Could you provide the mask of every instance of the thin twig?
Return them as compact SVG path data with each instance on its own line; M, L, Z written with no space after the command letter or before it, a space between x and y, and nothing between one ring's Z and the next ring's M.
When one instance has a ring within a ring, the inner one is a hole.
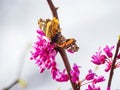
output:
M20 56L20 60L19 65L20 63L18 70L17 77L15 81L10 84L11 85L3 89L4 90L9 90L10 89L18 83L20 79L21 74L23 70L23 67L25 62L24 62L27 54L31 46L30 44L27 44L24 50L22 55Z
M11 84L11 85L6 88L2 89L4 90L8 90L18 83L19 80L18 79Z
M111 69L109 76L108 85L109 89L111 86L112 80L114 72L115 66L116 61L119 50L120 46L120 38L117 43L116 51L114 57Z
M70 78L70 80L73 90L80 90L80 86L79 86L72 82L70 73L71 69L71 67L66 53L64 49L63 48L59 48L58 46L58 51L60 54L63 60L65 67ZM53 17L56 17L58 19L57 9L54 5L51 0L47 0L49 6L51 10ZM60 26L59 27L60 29ZM60 34L61 34L61 33L60 32Z

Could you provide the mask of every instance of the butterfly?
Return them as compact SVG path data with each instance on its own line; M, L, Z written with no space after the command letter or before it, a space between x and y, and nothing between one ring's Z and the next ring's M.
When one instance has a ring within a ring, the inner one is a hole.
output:
M56 43L56 46L62 48L63 48L71 52L75 52L78 51L79 48L76 43L76 40L72 38L68 39L65 38L61 33L61 29L59 27L59 23L58 19L54 17L52 20L48 19L44 20L40 19L38 20L38 24L40 28L41 29L42 29L46 36L47 37L50 39L51 43Z
M63 48L67 50L69 50L67 51L74 53L72 52L77 52L79 48L76 43L76 40L73 38L69 38L71 39L65 39L65 41L60 44L56 44L59 45L57 46Z
M59 22L58 19L54 18L52 20L48 19L44 20L40 19L38 20L38 24L40 28L41 29L42 29L46 36L51 40L54 38L55 39L57 37L57 33L58 33L62 30L58 28L60 27L57 26L59 26ZM54 41L56 40L52 40Z

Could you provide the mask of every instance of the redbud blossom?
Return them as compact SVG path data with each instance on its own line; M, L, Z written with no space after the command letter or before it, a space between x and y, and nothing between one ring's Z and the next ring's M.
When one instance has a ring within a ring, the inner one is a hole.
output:
M72 81L72 82L76 83L80 80L79 79L80 72L79 69L81 67L76 64L74 64L71 71L70 72L72 79L71 77Z
M66 75L66 70L64 69L61 73L59 69L55 66L56 67L52 67L51 72L53 79L54 79L59 82L65 82L69 80L69 77L67 73Z
M38 35L38 39L36 43L35 41L35 45L33 46L34 50L35 51L30 53L32 53L31 60L35 59L33 60L35 60L37 65L39 66L40 72L41 73L46 69L50 69L53 79L55 79L57 81L61 82L68 81L69 79L68 73L67 75L64 69L61 73L60 71L57 67L57 64L55 60L56 54L57 54L55 48L54 50L55 45L50 43L50 40L47 38L42 30L37 30Z
M88 89L85 90L101 90L99 86L95 86L93 83L92 85L88 85Z
M120 59L120 52L117 56L118 59Z
M93 70L89 70L88 73L85 78L86 80L90 80L94 79L94 77L96 74L91 71Z
M95 52L97 53L92 56L92 60L91 60L94 64L98 65L103 64L105 63L106 57L105 55L101 54L102 52L100 49L100 47L98 52Z
M114 46L110 47L107 45L105 45L107 46L103 49L106 54L110 59L113 55L111 51L113 50Z
M101 49L100 51L100 47L97 53L96 51L96 55L95 53L92 57L91 63L92 62L97 65L106 64L105 72L106 72L110 71L112 64L113 59L112 61L113 54L112 51L114 48L114 46L110 47L109 47L107 44L105 48L103 48L103 52ZM119 53L117 56L117 59L119 59L120 57ZM119 63L118 65L115 66L118 67L119 67Z
M54 48L54 44L50 44L50 40L46 37L45 37L44 33L40 30L37 30L38 35L39 33L38 40L33 47L35 50L35 51L30 53L32 53L31 61L33 58L35 60L37 65L39 66L41 74L46 68L49 69L51 67L53 62L55 62L55 60L56 52Z
M105 70L105 72L108 72L111 68L112 62L107 62Z
M105 90L111 90L110 87L106 87L108 88Z
M96 83L94 84L101 82L105 81L105 80L104 76L100 76L95 78L94 77L93 83Z
M98 86L96 86L96 84L101 82L105 81L104 76L98 76L95 72L94 74L92 70L89 70L87 76L86 74L86 78L85 79L90 82L92 83L90 84L89 84L87 89L85 90L100 90L100 87Z

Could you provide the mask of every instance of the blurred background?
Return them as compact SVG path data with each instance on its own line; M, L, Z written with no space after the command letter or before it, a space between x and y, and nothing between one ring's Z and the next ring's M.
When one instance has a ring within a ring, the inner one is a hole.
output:
M39 72L39 68L34 63L36 62L29 60L30 56L30 51L32 50L32 46L36 39L37 33L36 35L36 30L39 28L37 22L39 18L43 18L44 19L48 18L52 19L52 15L46 0L0 0L0 90L8 86L12 83L19 77L24 80L27 84L26 88L21 87L19 84L16 85L12 88L9 90L66 90L70 90L71 86L69 82L61 83L54 81L51 76L49 70L46 70L44 73L40 74ZM81 66L82 66L81 71L80 79L83 79L87 72L90 68L94 70L95 66L90 62L92 54L93 54L98 50L99 46L104 47L105 45L109 45L111 46L116 44L118 37L119 34L120 36L120 0L53 0L53 4L54 3L56 7L59 7L58 12L59 19L60 21L60 25L62 29L62 34L67 38L71 38L71 37L75 38L80 49L77 53L73 54L67 53L71 64L76 63ZM120 83L120 69L116 69L112 84L112 90L120 90L120 85L117 83ZM97 73L101 75L105 75L106 78L108 78L109 73L105 73L104 70L105 66L100 66L97 71ZM60 56L59 57L59 53L56 58L56 60L59 64L61 71L64 67L64 66ZM107 84L107 80L101 84L102 88L102 90L105 90ZM86 87L82 87L81 90L85 90Z

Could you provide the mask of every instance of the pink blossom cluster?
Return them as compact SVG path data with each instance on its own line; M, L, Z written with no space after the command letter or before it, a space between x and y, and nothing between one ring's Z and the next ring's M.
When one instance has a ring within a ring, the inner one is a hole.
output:
M53 79L56 79L54 80L61 82L70 80L69 79L69 77L67 73L66 75L66 70L63 70L62 72L58 69L55 59L57 53L55 49L53 48L55 48L55 44L51 44L49 39L47 38L42 30L37 30L38 35L37 39L38 37L37 43L36 41L33 47L34 48L34 52L30 52L32 53L31 60L35 60L37 65L39 66L40 72L41 73L46 69L50 69Z
M31 51L32 57L31 55L31 60L35 60L37 65L38 65L40 72L41 73L43 73L45 69L49 69L51 73L53 79L59 82L65 82L69 80L70 79L71 79L73 83L79 84L79 82L81 82L79 78L80 74L80 69L79 71L80 66L78 66L78 65L74 63L74 64L70 72L70 76L66 73L66 69L65 69L62 71L60 71L57 64L55 60L56 54L57 56L57 51L55 50L55 46L56 47L54 43L50 43L52 42L47 38L42 30L37 30L38 35L37 38L37 42L35 42L34 47L33 45L34 51ZM101 82L105 80L103 76L97 76L94 72L93 74L92 70L89 70L89 72L86 76L85 80L92 82L92 85L88 84L88 89L85 90L100 90L100 87L96 87L96 83ZM106 61L103 60L107 58L106 57L105 55L101 55L101 51L100 51L96 53L98 55L95 55L91 58L93 58L92 62L98 65L102 64ZM110 55L108 56L112 56L111 54L107 53L108 54ZM119 56L120 58L120 55Z
M86 80L92 83L90 84L89 84L87 89L85 90L101 90L99 86L96 86L96 84L101 82L105 81L105 80L104 76L99 75L101 76L99 76L95 73L92 72L92 70L89 70L87 76L86 74L85 80Z
M74 63L74 64L71 71L70 70L71 78L72 82L76 83L80 82L79 81L80 69L79 71L80 66L78 66L78 65Z
M85 76L85 80L81 81L80 81L79 77L80 75L80 71L79 68L81 67L76 64L74 64L72 69L70 73L72 78L71 77L72 82L77 83L75 84L80 84L81 87L82 83L84 83L84 81L88 81L87 82L86 84L82 84L84 85L88 84L88 88L85 90L101 90L99 86L96 86L96 84L101 82L105 81L104 75L103 77L102 75L98 76L95 72L94 74L92 70L89 70L87 75Z
M52 67L51 72L53 79L54 79L59 82L65 82L69 80L69 77L67 73L66 75L66 70L64 69L61 73L59 69L55 66L56 67Z
M106 45L105 49L104 47L102 51L100 47L98 51L99 52L95 52L97 53L92 56L92 60L91 60L94 64L99 65L105 64L106 65L105 72L107 72L111 69L113 58L113 52L112 52L114 48L114 46L110 47L107 45ZM117 56L117 61L114 68L116 68L120 67L120 62L118 61L120 58L120 52Z

